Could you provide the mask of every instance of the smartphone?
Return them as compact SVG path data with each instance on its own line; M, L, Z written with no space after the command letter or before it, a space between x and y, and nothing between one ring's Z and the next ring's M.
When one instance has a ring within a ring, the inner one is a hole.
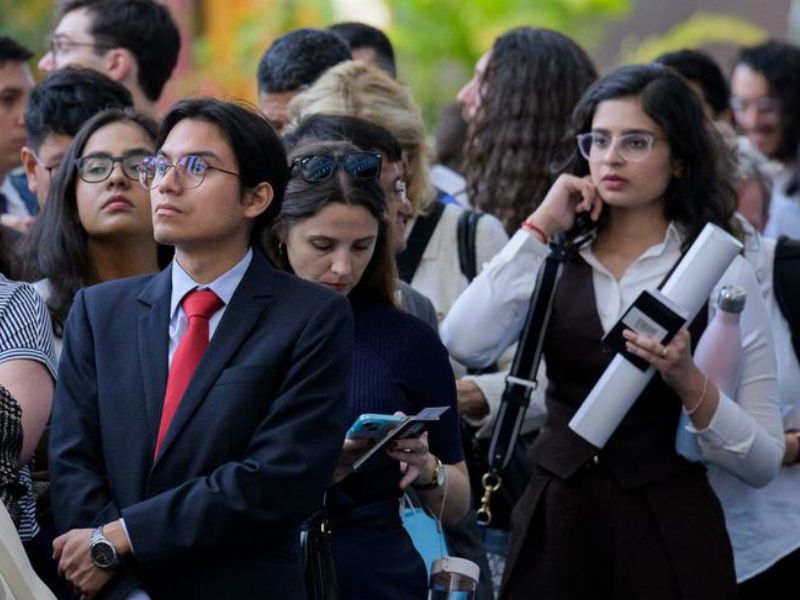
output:
M372 439L379 440L404 421L406 417L396 415L374 414L362 414L355 421L346 434L347 439Z
M403 439L421 436L426 430L429 424L438 420L440 415L447 411L449 407L445 406L443 407L429 407L422 410L418 415L403 418L401 423L393 428L371 448L357 460L352 464L353 471L357 471L366 463L374 457L378 455L383 455L387 446L393 441L397 439Z

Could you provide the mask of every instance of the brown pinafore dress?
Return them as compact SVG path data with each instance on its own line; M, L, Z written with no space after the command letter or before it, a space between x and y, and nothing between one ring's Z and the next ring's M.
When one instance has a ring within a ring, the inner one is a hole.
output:
M548 382L547 394L548 420L534 446L535 469L532 478L513 515L513 533L501 596L503 600L581 600L585 599L650 600L727 600L737 596L732 552L719 502L708 483L703 465L689 462L676 453L674 444L682 404L657 373L603 449L599 450L575 434L567 424L614 356L601 342L603 331L596 307L591 267L578 255L567 262L559 282L545 342ZM705 327L708 312L703 310L689 327L694 345Z

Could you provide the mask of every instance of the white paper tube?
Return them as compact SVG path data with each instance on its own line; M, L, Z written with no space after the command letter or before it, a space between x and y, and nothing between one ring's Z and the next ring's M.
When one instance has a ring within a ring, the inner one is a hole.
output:
M569 427L579 435L598 448L604 446L655 373L655 369L651 367L644 373L621 355L617 354L569 423ZM741 243L722 229L708 223L663 286L660 292L688 312L690 321L706 303L711 292L742 247Z

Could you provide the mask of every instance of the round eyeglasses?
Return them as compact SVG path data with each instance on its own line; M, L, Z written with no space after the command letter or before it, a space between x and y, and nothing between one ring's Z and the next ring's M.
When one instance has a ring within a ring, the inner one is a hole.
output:
M602 161L617 141L617 152L624 160L632 162L641 162L647 159L657 139L655 135L648 133L632 133L624 134L616 138L597 132L589 132L576 135L579 150L582 156L588 161Z
M348 174L365 179L377 179L381 172L382 157L380 153L362 152L354 152L341 155L321 154L314 154L297 157L291 161L291 169L293 173L298 173L307 183L315 183L330 179L340 165Z
M186 155L179 159L175 164L163 157L155 156L146 157L139 166L138 179L145 188L151 190L161 184L170 169L174 168L177 181L185 189L192 189L200 186L203 182L208 171L213 170L239 177L240 173L209 165L203 157L194 155Z
M106 154L95 154L80 158L75 161L76 168L79 176L82 180L88 183L98 183L104 181L110 177L116 163L120 163L123 172L126 177L135 181L139 179L139 167L148 156L145 154L133 154L122 156L113 156Z

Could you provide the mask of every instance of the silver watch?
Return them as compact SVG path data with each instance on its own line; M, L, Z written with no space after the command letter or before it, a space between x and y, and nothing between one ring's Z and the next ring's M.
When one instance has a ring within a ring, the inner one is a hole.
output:
M103 530L102 526L93 530L90 541L90 549L91 559L94 565L99 568L105 570L110 570L115 568L119 563L119 557L116 549L112 543L103 535Z

